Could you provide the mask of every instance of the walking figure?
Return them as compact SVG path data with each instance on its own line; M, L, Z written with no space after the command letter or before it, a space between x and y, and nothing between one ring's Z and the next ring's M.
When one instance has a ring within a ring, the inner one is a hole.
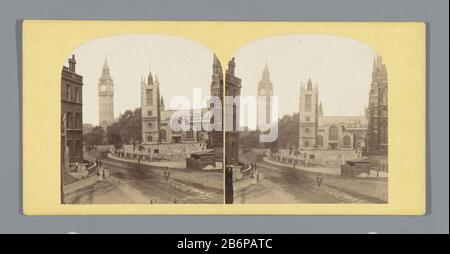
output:
M166 167L164 173L164 175L166 179L166 181L169 181L170 177L170 171L168 167Z
M319 187L320 187L323 181L323 178L320 172L317 177L317 183Z

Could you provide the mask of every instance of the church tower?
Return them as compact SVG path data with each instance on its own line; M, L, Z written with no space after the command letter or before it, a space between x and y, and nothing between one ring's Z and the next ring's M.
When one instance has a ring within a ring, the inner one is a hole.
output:
M301 149L310 149L314 148L315 144L315 140L317 135L318 125L319 112L318 99L318 86L314 86L310 78L307 82L306 88L302 83L300 90L299 111L299 145Z
M144 77L141 81L141 104L142 126L142 143L149 144L155 144L159 142L160 105L159 90L159 81L157 76L155 74L155 79L154 81L151 72L150 72L146 80Z
M220 98L222 104L223 104L223 82L224 82L222 66L215 53L213 56L212 73L210 89L210 95ZM217 149L223 147L223 131L215 130L209 132L209 136L208 145L209 148L215 148ZM223 119L223 105L219 105L215 105L215 110L219 111ZM222 122L220 122L216 119L217 123L213 123L223 128Z
M102 71L101 77L99 79L98 85L99 107L99 124L105 131L108 126L113 123L114 119L114 85L113 80L110 73L110 69L107 62L106 58L104 64Z
M371 88L369 94L368 117L368 124L367 137L368 145L367 149L370 154L387 154L388 146L388 94L387 96L388 89L387 72L381 56L377 56L374 60L373 65Z
M264 118L267 125L271 122L271 98L273 95L273 85L270 79L270 74L268 66L266 61L262 74L257 90L258 97L257 104L257 128L260 129L260 121L264 121ZM264 103L261 102L264 101Z

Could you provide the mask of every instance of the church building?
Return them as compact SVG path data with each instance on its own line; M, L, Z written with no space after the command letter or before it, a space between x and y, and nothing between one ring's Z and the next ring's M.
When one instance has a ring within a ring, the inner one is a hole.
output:
M366 145L367 118L363 116L324 116L323 106L319 99L319 91L318 84L313 85L312 79L308 79L306 86L302 85L300 89L299 112L299 145L300 149L316 149L347 150L364 149Z
M368 128L367 135L368 145L367 150L369 154L382 154L387 155L388 147L388 85L386 68L381 57L377 56L374 60L373 65L371 89L369 94L368 117Z

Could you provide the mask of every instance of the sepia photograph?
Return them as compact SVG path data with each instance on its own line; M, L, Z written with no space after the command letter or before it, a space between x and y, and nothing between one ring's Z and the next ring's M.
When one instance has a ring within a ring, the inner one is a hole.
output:
M222 70L218 59L209 49L197 42L173 36L159 35L137 35L132 34L101 38L81 44L66 58L61 74L61 204L223 204L223 134L221 127Z
M226 203L245 204L300 203L388 203L388 71L381 55L364 43L348 38L329 35L293 34L265 38L251 42L239 49L229 63L225 78L226 100L226 178L225 195Z

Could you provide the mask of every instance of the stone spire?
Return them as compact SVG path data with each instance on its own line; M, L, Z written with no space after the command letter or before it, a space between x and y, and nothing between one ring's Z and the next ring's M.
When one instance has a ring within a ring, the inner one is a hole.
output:
M264 68L262 72L262 75L260 81L258 85L258 88L267 88L272 89L272 83L270 77L270 72L268 66L267 60L266 60Z
M313 86L311 78L309 78L307 82L307 90L312 90Z
M319 117L323 117L323 109L322 102L320 102L319 107L319 113L318 111Z
M160 109L161 111L165 111L165 105L164 100L162 95L161 94L160 101Z

